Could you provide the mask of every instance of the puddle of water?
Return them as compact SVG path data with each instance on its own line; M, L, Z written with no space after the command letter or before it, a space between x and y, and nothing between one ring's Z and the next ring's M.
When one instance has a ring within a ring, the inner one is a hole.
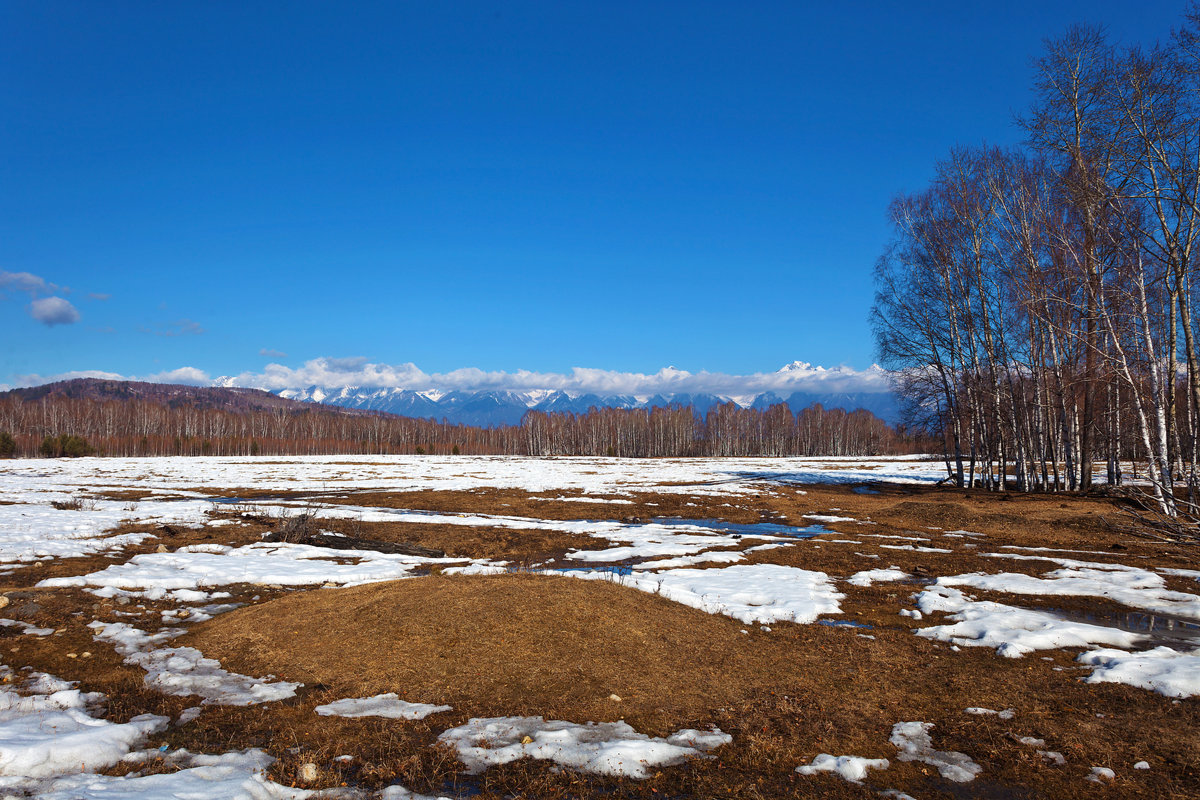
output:
M260 496L244 498L240 497L214 497L204 498L209 502L220 505L234 505L278 502L300 499L294 496L273 496ZM183 499L196 499L194 498L180 498Z
M801 539L813 538L817 535L834 532L821 525L812 525L800 527L780 523L766 522L739 524L716 519L691 519L670 517L668 518L653 518L652 522L665 525L689 525L738 536L747 535L759 535L782 536Z
M596 572L607 573L618 576L628 576L633 574L633 567L626 565L612 565L608 566L592 566L570 567L560 567L552 568L553 571L564 572Z
M1044 610L1062 619L1116 628L1125 631L1148 635L1150 646L1169 645L1183 645L1200 646L1200 623L1169 616L1138 611L1120 612L1075 610L1050 608Z
M859 629L873 629L873 626L869 624L846 620L835 620L821 619L816 622L818 624L830 627L839 627Z

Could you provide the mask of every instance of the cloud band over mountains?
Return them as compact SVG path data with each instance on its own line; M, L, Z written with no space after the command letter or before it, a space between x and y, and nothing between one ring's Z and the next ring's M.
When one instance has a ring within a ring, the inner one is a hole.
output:
M548 390L605 395L651 396L656 394L705 393L734 397L773 392L872 393L889 391L885 371L875 365L860 371L846 366L827 368L796 361L777 371L740 375L703 371L693 372L667 367L650 374L577 367L566 373L520 370L512 372L463 368L444 373L426 373L413 363L393 364L373 363L365 358L315 358L296 368L270 363L262 371L212 378L200 369L190 367L138 377L98 371L78 372L54 376L20 376L21 385L34 385L77 377L89 377L259 388L273 391L309 387L403 388L418 391Z

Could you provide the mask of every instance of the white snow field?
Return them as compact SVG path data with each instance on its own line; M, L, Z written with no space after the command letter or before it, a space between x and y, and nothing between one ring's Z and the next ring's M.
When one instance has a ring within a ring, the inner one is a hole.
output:
M226 494L252 489L258 498L240 503L263 515L310 510L325 518L556 532L605 542L603 549L573 548L549 575L611 581L707 612L758 626L854 623L820 618L841 613L843 602L877 583L911 580L909 573L878 558L901 560L908 554L970 553L996 561L997 568L938 578L918 590L901 614L920 622L913 635L959 647L987 647L1014 659L1039 651L1079 648L1078 669L1086 684L1118 682L1188 702L1200 694L1200 649L1158 646L1144 634L972 596L967 591L994 591L1033 597L1098 597L1135 609L1183 620L1200 620L1200 594L1167 589L1167 579L1200 581L1200 571L1062 558L1077 551L1005 546L1006 552L982 553L986 537L965 530L858 534L844 540L813 524L871 523L836 513L808 513L791 534L777 526L716 526L688 520L551 520L528 517L383 508L327 502L332 496L371 491L518 489L551 495L540 499L607 502L617 517L635 492L702 495L738 503L783 486L817 483L929 484L943 477L941 461L922 459L663 459L345 456L266 458L63 459L5 461L0 470L0 572L11 574L53 560L108 553L112 562L37 582L42 590L80 589L128 605L129 622L89 621L93 638L144 672L145 685L165 694L198 697L201 705L257 705L303 698L303 684L230 672L195 648L170 646L185 627L235 608L261 585L276 592L419 578L433 567L446 574L503 574L510 566L492 559L425 558L282 543L198 544L127 556L126 548L154 539L155 533L112 534L126 523L228 528ZM0 701L0 796L53 798L204 798L307 798L312 792L280 786L264 776L273 759L261 751L206 754L138 749L171 721L145 714L118 725L103 718L103 698L50 676L1 668ZM439 734L471 773L522 758L544 759L574 770L635 778L709 754L732 739L727 733L687 729L656 739L622 722L497 717L471 720ZM934 750L930 722L894 722L890 739L900 761L923 761L948 781L969 782L983 769L964 753ZM342 699L315 708L319 715L436 722L448 706L405 702L393 693ZM827 772L856 783L889 766L888 760L822 753L795 770L804 776ZM743 561L795 560L802 547L843 544L863 562L839 575L780 564ZM56 630L5 617L0 624L13 637L50 637ZM128 502L91 496L104 490L150 492L147 498ZM168 759L178 771L141 775L137 764ZM1012 561L1050 565L1041 576L1010 572ZM315 492L303 502L262 496L263 492ZM95 774L121 762L136 767L122 778ZM395 785L376 797L420 798ZM153 600L153 620L136 608ZM186 711L176 724L188 724L198 707Z

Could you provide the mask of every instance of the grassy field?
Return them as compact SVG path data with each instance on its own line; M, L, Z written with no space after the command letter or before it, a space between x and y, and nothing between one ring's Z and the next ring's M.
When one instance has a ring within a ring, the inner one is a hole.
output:
M904 482L795 483L751 477L727 485L656 477L636 486L428 486L357 485L286 490L153 478L153 461L130 472L52 490L84 498L84 508L56 513L86 515L123 503L131 518L102 530L120 546L18 564L1 578L5 618L53 633L31 634L16 624L0 628L0 659L16 672L28 666L106 696L97 717L119 725L146 713L172 720L140 746L155 751L95 769L97 776L128 776L107 791L195 767L176 752L220 754L257 747L275 759L263 784L285 798L290 787L378 792L395 785L432 796L533 797L875 797L890 790L916 797L1195 797L1200 786L1200 701L1185 688L1200 679L1186 662L1159 687L1084 681L1100 672L1077 657L1112 644L1105 636L1133 636L1126 653L1162 646L1184 656L1200 648L1195 552L1114 531L1109 522L1122 513L1109 499L1060 496L1003 496ZM677 731L720 729L730 742L629 776L527 757L472 773L445 732L478 719L536 717L577 723L625 723L640 735L664 739ZM302 685L286 698L236 706L169 680L147 683L151 669L102 633L119 623L149 634L183 628L151 647L194 648L228 673ZM302 512L313 515L313 529L443 551L445 558L376 557L366 552L262 544L261 537ZM313 710L325 703L388 693L404 701L451 706L420 719L323 716ZM753 584L763 574L805 577L838 609L803 617L771 583ZM832 772L799 774L821 754L888 760L855 782ZM194 503L198 496L237 498L170 521L152 504ZM897 725L928 722L929 749L904 750ZM1069 627L996 626L1032 610ZM970 782L953 781L946 753L979 768ZM939 592L960 598L958 612L926 612ZM16 494L9 485L7 509L44 504L47 498ZM979 630L949 626L990 609ZM44 780L15 786L33 795L55 788ZM745 577L735 597L716 576ZM1094 640L1070 645L1063 637L1081 631ZM1114 772L1089 781L1096 766ZM1020 658L999 652L1016 643ZM464 458L464 470L487 469Z

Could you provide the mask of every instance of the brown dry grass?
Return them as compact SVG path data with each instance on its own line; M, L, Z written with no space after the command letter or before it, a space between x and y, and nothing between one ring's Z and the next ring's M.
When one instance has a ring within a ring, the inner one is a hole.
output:
M485 578L435 576L343 590L280 592L252 586L230 587L239 601L256 603L197 627L186 640L231 669L304 681L306 686L294 700L247 708L206 708L198 720L162 734L162 744L206 752L261 746L281 759L271 774L292 783L302 762L321 766L320 785L381 786L396 780L420 792L468 791L487 797L869 797L890 786L920 797L1074 798L1082 790L1102 796L1194 798L1200 785L1200 699L1174 701L1144 690L1117 685L1084 685L1070 650L1008 660L983 647L955 651L911 634L920 624L899 616L917 585L840 586L845 617L874 625L867 640L851 629L781 624L768 633L618 585L525 575ZM834 523L836 535L750 555L750 561L772 561L840 576L889 563L928 577L977 570L1041 573L1056 566L1048 562L984 558L1004 545L1095 550L1105 554L1062 556L1156 566L1194 566L1193 552L1116 534L1101 519L1117 512L1107 500L1051 496L1001 498L981 492L888 487L866 496L839 486L810 486L737 498L639 494L633 507L547 501L519 492L412 493L371 497L379 505L562 518L689 516L751 522L771 515L804 525L803 513L835 513L878 524ZM62 631L38 638L0 627L0 656L4 663L47 671L109 695L109 715L118 722L140 712L176 714L197 699L166 697L145 689L139 670L125 666L109 646L92 641L88 620L123 621L153 631L162 602L119 606L82 592L28 588L43 576L81 574L145 551L207 541L237 544L258 540L264 525L177 530L117 555L58 561L3 577L12 603L2 614ZM713 759L668 769L644 782L590 777L520 761L469 779L435 743L438 732L471 716L533 714L575 721L624 719L652 735L712 722L735 736ZM358 530L356 535L412 542L470 556L535 560L575 547L606 546L605 540L521 531L383 523ZM933 721L935 747L966 752L984 767L984 775L965 787L947 784L925 765L899 762L887 740L894 722ZM413 701L451 703L455 710L420 722L318 717L314 704L394 690ZM857 788L835 777L798 777L793 769L821 752L891 758L892 767ZM866 534L906 535L914 530L951 554L890 550ZM1068 758L1066 767L1050 766L1016 738L1035 735ZM1111 766L1119 778L1108 790L1082 781L1092 765ZM928 527L984 532L974 550ZM964 707L1017 708L1013 720L965 715ZM1016 605L1043 605L1037 597L996 597ZM1054 599L1054 604L1102 607L1101 601ZM1172 579L1174 588L1196 592L1195 581ZM1144 758L1153 769L1134 772L1131 764ZM364 494L348 494L345 502L364 505ZM857 539L861 544L834 544L832 538Z
M470 716L530 714L578 721L623 719L652 735L713 722L736 737L720 754L720 767L710 761L667 772L658 783L630 784L628 790L645 797L670 788L690 796L777 794L848 790L835 779L798 779L791 770L821 752L894 758L894 767L871 782L934 797L952 788L918 765L896 763L888 738L893 723L910 720L934 721L936 747L965 751L985 766L985 776L965 796L987 796L988 785L1040 797L1068 796L1077 789L1082 765L1107 764L1127 776L1133 761L1153 755L1162 768L1137 777L1141 792L1176 797L1200 773L1199 708L1128 687L1079 685L1069 654L1011 660L984 649L956 652L913 636L886 586L862 590L857 602L876 608L872 641L851 630L782 624L767 633L721 617L713 617L619 585L551 577L513 575L482 578L434 578L291 595L206 622L187 641L236 669L320 684L329 696L362 696L394 690L411 700L452 704L440 725L458 724ZM1045 765L1032 749L1014 740L1036 735L1071 761L1067 769ZM964 715L964 707L1018 708L1013 721ZM511 773L528 780L528 764Z

